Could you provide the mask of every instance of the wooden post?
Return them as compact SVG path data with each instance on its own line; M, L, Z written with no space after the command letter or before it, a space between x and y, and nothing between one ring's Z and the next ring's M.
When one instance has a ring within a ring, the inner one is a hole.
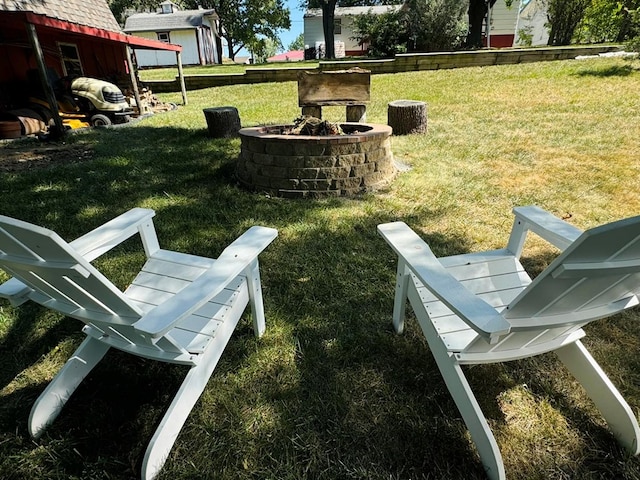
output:
M302 109L302 115L305 116L310 116L321 119L322 117L322 107L320 106L303 106Z
M55 136L63 136L65 133L65 129L59 113L57 101L53 88L49 81L47 70L42 49L38 39L37 32L34 24L28 23L26 25L30 42L35 54L41 83L48 103L51 111L55 126L55 132L51 132Z
M388 105L388 125L392 127L394 135L399 135L421 133L425 133L427 129L427 106L425 102L408 100L391 101Z
M346 105L346 122L366 122L366 105Z
M140 95L135 71L130 48L128 45L125 45L126 58L130 76L134 97L138 111L138 115L142 116L143 112Z
M183 101L183 105L187 105L188 103L185 83L181 58L181 53L179 50L176 54L178 71L179 81L181 89Z
M210 136L215 138L230 137L236 136L241 127L240 117L237 108L229 106L224 107L216 107L203 109L209 133Z

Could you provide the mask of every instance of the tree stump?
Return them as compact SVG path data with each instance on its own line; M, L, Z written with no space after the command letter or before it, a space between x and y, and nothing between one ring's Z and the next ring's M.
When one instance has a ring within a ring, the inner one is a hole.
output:
M394 135L401 135L419 133L425 133L427 130L427 106L425 102L408 100L397 100L388 103L388 125L392 127Z
M238 135L241 125L239 114L237 108L229 106L223 107L215 107L203 109L208 128L209 136L215 138L232 137Z

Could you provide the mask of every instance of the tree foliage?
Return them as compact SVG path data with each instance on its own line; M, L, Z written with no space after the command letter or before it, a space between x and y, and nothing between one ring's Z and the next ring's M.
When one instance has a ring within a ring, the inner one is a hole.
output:
M569 45L571 42L577 27L584 17L585 13L592 0L545 0L550 28L548 45Z
M407 8L397 11L390 11L380 15L368 14L362 15L354 19L354 31L356 40L369 45L369 53L374 56L391 56L397 53L412 52L418 51L422 52L439 51L456 49L461 44L466 32L466 25L463 19L467 9L465 2L457 0L408 0L406 4Z
M303 50L304 48L304 33L300 33L286 48L290 51L299 50Z
M255 52L266 45L265 41L269 39L279 45L279 31L291 27L289 8L285 8L283 0L174 0L181 8L190 9L196 9L200 7L207 9L214 9L220 20L220 34L226 39L229 58L234 59L238 52L245 47ZM110 0L109 4L116 18L120 18L127 8L140 9L148 8L154 10L159 6L162 0Z
M300 6L302 9L311 8L322 8L322 19L325 44L325 56L328 58L335 58L335 44L334 46L335 31L334 27L335 23L335 10L336 6L344 7L357 6L372 6L388 4L393 4L395 0L301 0Z

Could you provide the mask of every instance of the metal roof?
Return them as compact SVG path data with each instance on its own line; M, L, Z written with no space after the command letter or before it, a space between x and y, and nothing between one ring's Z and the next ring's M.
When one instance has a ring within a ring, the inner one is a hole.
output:
M212 16L218 18L214 10L202 10L181 10L170 13L162 13L158 12L150 13L139 13L131 15L125 20L124 32L133 32L150 31L194 29L203 25L204 16Z

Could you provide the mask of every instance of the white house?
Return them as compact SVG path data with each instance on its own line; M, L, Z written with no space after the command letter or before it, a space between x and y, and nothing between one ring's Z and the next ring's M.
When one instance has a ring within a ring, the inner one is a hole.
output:
M335 53L337 58L352 55L365 55L367 51L367 45L359 45L356 41L351 38L354 36L353 27L353 17L368 13L379 14L399 10L403 5L389 5L385 6L365 7L335 7L334 26ZM308 9L305 13L303 18L304 24L304 37L305 51L315 48L316 58L322 58L324 50L324 35L322 23L322 9Z
M528 46L547 45L549 38L549 31L547 27L548 20L546 8L540 0L521 0L516 28L516 36L514 40L514 46Z
M547 44L549 35L547 25L547 11L543 1L537 0L522 0L518 3L514 2L511 7L507 7L505 0L498 0L491 11L491 27L488 41L489 47L535 46ZM485 37L485 46L487 42Z
M199 9L195 10L179 10L178 6L170 1L166 1L160 4L161 10L157 12L147 13L136 13L126 18L124 31L133 35L183 46L182 57L182 63L186 65L201 65L221 63L217 53L216 42L218 35L218 17L214 10ZM176 65L176 57L169 52L140 50L135 50L138 67L157 66L169 66Z
M518 9L515 4L507 8L505 0L497 0L490 12L490 28L488 37L486 34L486 21L484 31L485 29L484 45L493 48L511 47L514 43L518 13Z
M548 38L546 10L541 0L521 0L518 5L516 1L508 8L504 0L497 0L490 12L490 28L487 36L486 21L483 26L484 35L483 40L484 45L493 48L499 48L517 46L546 45ZM348 55L364 55L367 51L367 45L359 45L353 38L353 17L367 13L380 14L401 9L404 5L390 5L373 7L335 7L335 27L336 57ZM324 50L324 35L322 25L322 9L308 9L304 16L304 34L305 52L315 48L315 58L321 58Z

